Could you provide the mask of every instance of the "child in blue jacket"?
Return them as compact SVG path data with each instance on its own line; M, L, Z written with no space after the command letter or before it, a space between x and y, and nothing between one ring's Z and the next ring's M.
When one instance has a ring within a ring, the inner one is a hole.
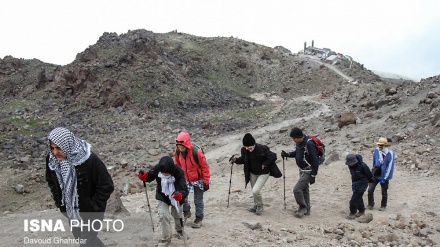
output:
M363 199L363 195L367 189L369 182L373 182L373 175L368 166L364 163L361 155L357 154L348 154L346 157L346 164L350 170L352 182L352 191L353 193L349 204L350 212L346 219L353 219L360 216L364 215L365 211L365 207Z

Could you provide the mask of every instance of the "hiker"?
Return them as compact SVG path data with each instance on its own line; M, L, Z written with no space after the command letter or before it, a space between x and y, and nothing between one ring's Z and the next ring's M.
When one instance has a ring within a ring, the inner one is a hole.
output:
M352 196L349 203L350 214L346 218L350 220L354 219L361 216L365 214L365 207L363 199L363 196L368 187L368 183L373 181L373 175L370 170L368 166L363 162L363 157L359 154L347 154L345 163L348 167L351 175L352 185Z
M202 221L204 217L204 192L209 190L210 178L210 169L202 149L194 145L190 140L190 134L186 132L180 132L175 140L176 148L174 155L174 160L177 165L181 167L184 172L186 183L190 193L194 192L195 215L196 217L192 224L192 228L200 228L202 225ZM185 220L191 217L191 208L187 198L184 202L183 207L183 211L185 216Z
M281 154L282 158L295 158L297 166L299 167L299 179L293 189L293 192L296 202L299 206L298 210L294 214L295 217L300 218L305 215L310 215L310 207L311 209L310 201L309 184L315 184L315 178L317 175L319 162L316 144L311 140L309 136L305 135L300 128L295 127L291 130L290 135L296 145L295 151L291 152L286 152L282 149Z
M232 156L230 160L231 163L244 164L245 188L249 182L251 183L254 205L247 210L259 215L264 211L263 202L261 191L263 187L270 175L270 166L275 166L275 162L277 158L276 153L272 152L268 146L256 143L255 139L250 133L246 133L243 138L243 146L241 149L241 156L239 157Z
M92 229L99 229L103 219L107 202L114 189L114 185L105 165L96 154L91 151L91 145L85 141L78 138L66 128L59 127L52 130L48 136L49 144L51 152L46 156L46 180L50 189L57 208L69 219L69 223L73 225L80 225L81 219L84 224L94 224L90 227L84 226L84 230L79 227L72 227L72 232L75 238L80 240L81 246L105 246L103 242L97 237L98 233Z
M380 137L377 143L377 148L375 148L373 155L373 159L372 172L375 178L374 182L369 184L368 193L368 209L372 210L374 207L374 191L378 183L380 183L382 194L381 206L378 211L382 211L386 210L388 196L387 191L389 187L389 181L393 178L394 166L394 162L395 156L393 150L389 148L390 145L385 137Z
M160 159L159 163L147 172L141 171L139 172L138 177L141 181L148 182L155 180L157 184L156 191L157 208L160 225L162 231L159 246L166 246L170 244L172 236L171 235L171 215L174 219L174 226L177 233L177 238L181 239L184 237L183 226L180 221L180 212L182 209L183 202L188 195L188 188L187 188L183 170L179 167L175 165L173 160L170 156L165 156Z

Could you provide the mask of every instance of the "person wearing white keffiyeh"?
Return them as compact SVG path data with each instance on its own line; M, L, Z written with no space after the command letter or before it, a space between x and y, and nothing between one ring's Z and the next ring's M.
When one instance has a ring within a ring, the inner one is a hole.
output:
M107 201L114 189L113 182L108 172L106 167L96 154L91 151L91 145L85 141L78 138L71 132L65 128L58 127L51 131L48 137L51 152L48 155L46 159L46 180L51 190L56 205L70 221L92 221L97 219L102 221ZM72 231L74 236L83 240L81 246L105 246L97 236L98 233L93 231L83 231L79 228L73 227Z
M165 156L160 159L159 163L147 172L139 172L138 177L141 180L145 182L151 182L156 179L157 184L156 191L157 207L159 220L162 232L159 246L165 246L171 242L171 217L174 217L174 225L177 232L177 237L180 238L184 237L182 214L182 204L188 195L188 189L185 180L183 170L179 167L175 165L173 160L170 156Z

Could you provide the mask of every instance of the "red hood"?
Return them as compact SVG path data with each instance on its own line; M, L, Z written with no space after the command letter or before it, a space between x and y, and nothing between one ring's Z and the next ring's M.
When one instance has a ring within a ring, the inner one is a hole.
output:
M185 132L180 132L177 137L176 140L176 145L179 144L184 146L188 149L192 148L192 144L190 140L190 136L189 133ZM185 141L182 143L177 143L177 141Z

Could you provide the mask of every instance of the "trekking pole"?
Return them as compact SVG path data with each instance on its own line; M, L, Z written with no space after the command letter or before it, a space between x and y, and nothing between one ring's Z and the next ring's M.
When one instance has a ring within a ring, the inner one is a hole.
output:
M183 209L179 204L179 210L180 222L182 229L182 235L184 242L184 246L187 246L187 237L184 230L183 215Z
M145 189L146 196L148 208L150 216L152 228L152 229L154 233L154 224L152 216L151 208L150 206L148 194L147 190L146 183L147 182L143 181L143 185ZM144 173L144 170L140 170L139 174L140 173L144 174L142 173Z
M283 158L283 172L284 188L284 209L286 209L286 195L285 180L285 159L286 159L288 158Z
M230 196L231 186L232 176L233 168L233 164L235 163L231 162L231 160L235 157L233 156L232 156L229 161L230 161L230 162L231 164L231 169L230 178L229 185L228 200L227 207L229 207Z

